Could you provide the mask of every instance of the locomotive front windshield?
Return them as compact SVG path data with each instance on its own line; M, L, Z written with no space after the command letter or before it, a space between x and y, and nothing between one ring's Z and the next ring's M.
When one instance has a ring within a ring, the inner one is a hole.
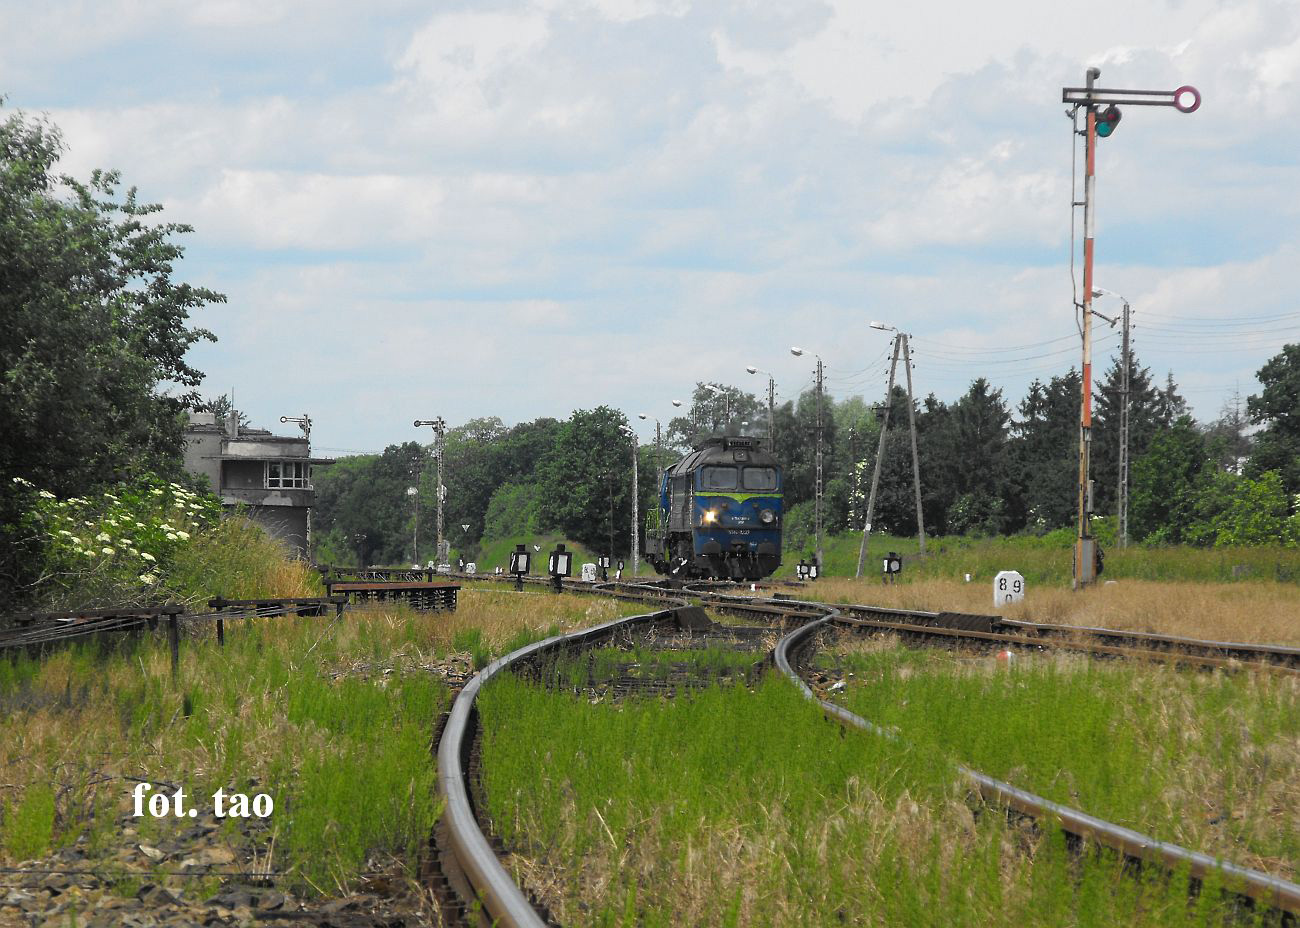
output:
M724 491L737 489L738 474L736 468L732 466L708 466L701 469L701 483L702 489Z
M768 491L777 489L777 473L775 468L767 467L744 467L743 472L743 489L754 491Z

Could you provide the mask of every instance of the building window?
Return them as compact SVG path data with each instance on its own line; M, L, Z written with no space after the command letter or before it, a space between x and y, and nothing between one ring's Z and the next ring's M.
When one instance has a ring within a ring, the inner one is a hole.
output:
M286 488L311 489L311 468L307 462L297 461L267 461L266 466L266 488Z

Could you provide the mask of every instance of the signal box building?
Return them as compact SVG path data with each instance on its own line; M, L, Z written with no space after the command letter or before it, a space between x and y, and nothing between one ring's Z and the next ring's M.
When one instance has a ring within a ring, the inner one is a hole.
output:
M205 477L227 512L240 510L274 537L302 556L308 556L311 509L314 503L312 467L334 463L332 459L311 457L308 437L302 436L277 436L266 430L240 426L237 411L221 422L213 412L191 412L185 434L184 462L188 471Z

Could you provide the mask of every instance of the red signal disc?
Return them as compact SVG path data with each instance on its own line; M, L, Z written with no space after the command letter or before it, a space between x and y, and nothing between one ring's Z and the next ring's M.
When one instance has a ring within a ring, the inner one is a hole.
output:
M1201 104L1201 96L1198 90L1194 87L1190 85L1183 85L1173 92L1174 107L1184 113L1190 113L1196 111ZM1185 93L1192 95L1192 102L1188 104L1183 103L1182 99Z

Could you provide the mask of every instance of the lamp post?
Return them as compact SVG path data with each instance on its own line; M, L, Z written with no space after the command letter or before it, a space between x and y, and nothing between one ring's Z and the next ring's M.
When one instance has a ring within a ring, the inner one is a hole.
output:
M767 413L768 441L768 448L769 452L775 453L774 412L775 386L774 377L770 372L762 370L754 366L749 366L745 369L751 374L765 374L768 378L768 409Z
M823 401L824 366L819 354L813 353L817 360L816 371L816 441L815 464L815 522L816 544L816 563L820 566L823 562L823 536L822 513L823 487ZM792 355L799 357L805 352L797 346L790 349Z
M439 565L444 561L443 517L446 489L444 482L444 459L446 422L441 416L433 420L414 420L414 427L431 426L435 435L435 456L437 460L436 527L436 559Z
M713 394L716 397L722 397L724 405L724 419L722 431L724 435L727 433L731 418L730 409L730 394L726 391L712 384L706 383L702 383L702 388Z
M406 495L412 500L414 513L413 524L413 561L417 567L419 561L418 548L418 490L416 486L409 486L406 490Z
M664 490L664 470L662 452L662 428L661 421L656 417L641 413L637 417L643 420L652 419L655 423L655 458L656 478L654 495L656 510ZM646 539L647 549L647 554L657 553L662 557L666 524L665 520L660 516L656 521L656 529L658 549L656 553L650 550L650 540L648 534ZM635 569L638 562L634 557L634 578L637 576Z
M1122 315L1121 388L1117 510L1119 546L1126 547L1128 538L1128 517L1129 421L1130 391L1129 376L1131 360L1130 355L1130 337L1131 309L1129 301L1121 295L1104 288L1094 287L1092 293L1093 297L1110 296L1120 300L1123 306ZM1117 321L1093 310L1093 314L1107 320L1113 328Z
M631 553L633 568L634 579L639 571L639 549L640 543L639 528L639 443L636 432L628 425L624 430L624 435L630 439L632 460L632 500L631 533ZM613 556L612 549L609 556Z
M691 426L691 432L688 442L689 446L694 446L697 438L698 426L696 419L696 409L694 403L688 414ZM672 406L679 409L684 409L683 401L675 399L671 401Z

